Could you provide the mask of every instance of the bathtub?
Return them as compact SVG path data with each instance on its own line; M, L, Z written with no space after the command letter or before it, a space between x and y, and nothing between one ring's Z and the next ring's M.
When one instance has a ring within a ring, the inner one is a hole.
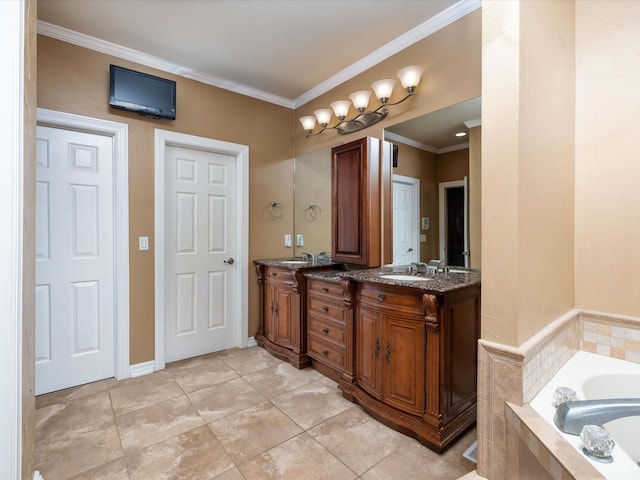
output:
M579 399L586 400L612 398L640 398L640 364L625 361L582 351L578 351L541 390L531 402L531 407L541 416L581 454L583 446L579 436L564 434L556 426L553 419L555 412L553 401L553 393L557 387L566 386L576 391ZM609 464L599 462L582 455L585 460L590 462L605 478L615 480L640 479L640 467L636 462L640 462L640 417L627 417L610 422L604 425L617 443L612 454L614 461Z

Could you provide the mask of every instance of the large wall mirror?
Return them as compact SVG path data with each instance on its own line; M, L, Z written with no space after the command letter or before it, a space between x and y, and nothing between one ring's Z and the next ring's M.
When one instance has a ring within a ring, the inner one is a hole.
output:
M475 196L469 197L470 156L474 155L474 146L470 141L470 130L481 124L480 98L479 97L385 128L385 139L397 146L397 166L393 167L394 183L393 194L394 264L402 265L417 261L441 259L452 265L470 266L469 228L480 228L469 221L469 204ZM305 252L317 253L331 250L331 158L330 147L296 157L294 176L294 204L295 256ZM472 232L478 239L480 232ZM475 155L479 155L479 142Z

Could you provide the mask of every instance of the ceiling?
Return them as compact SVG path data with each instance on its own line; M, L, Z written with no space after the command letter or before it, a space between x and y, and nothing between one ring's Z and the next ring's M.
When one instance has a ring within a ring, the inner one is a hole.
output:
M38 32L53 37L149 66L292 108L298 107L479 7L479 0L162 0L38 0Z

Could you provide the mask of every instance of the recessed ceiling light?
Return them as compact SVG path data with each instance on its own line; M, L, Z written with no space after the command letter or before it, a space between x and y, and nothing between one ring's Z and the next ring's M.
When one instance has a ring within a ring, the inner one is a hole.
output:
M465 132L459 132L454 135L458 137L462 137L466 136L466 133Z

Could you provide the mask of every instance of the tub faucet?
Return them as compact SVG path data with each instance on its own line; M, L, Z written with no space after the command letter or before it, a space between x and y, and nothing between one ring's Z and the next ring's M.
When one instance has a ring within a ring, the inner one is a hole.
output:
M557 426L562 432L575 435L580 435L582 428L586 425L602 425L613 420L620 418L632 416L640 416L640 398L628 398L626 399L609 399L577 401L570 401L562 403L557 407L554 419Z

